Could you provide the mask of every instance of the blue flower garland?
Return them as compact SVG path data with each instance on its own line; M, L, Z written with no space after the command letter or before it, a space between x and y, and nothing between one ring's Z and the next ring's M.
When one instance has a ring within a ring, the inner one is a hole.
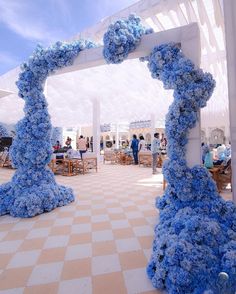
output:
M47 77L55 70L72 64L74 60L83 49L90 48L95 46L92 42L86 41L76 41L70 44L58 42L54 45L45 49L40 46L37 47L33 55L29 59L27 63L23 64L22 69L17 84L19 91L19 96L25 100L24 112L26 117L19 121L16 127L17 134L10 151L11 158L14 165L17 169L11 181L0 186L0 216L9 213L15 217L32 217L41 213L50 211L58 206L62 206L74 201L74 197L72 189L61 186L56 183L54 176L48 167L51 158L52 148L50 140L51 136L52 127L45 97L43 93L43 87Z
M112 63L117 64L123 62L125 58L127 58L128 54L136 49L141 40L142 35L151 33L154 31L151 29L147 29L141 24L141 20L138 16L131 14L127 19L119 20L109 26L108 31L104 35L103 41L104 43L104 47L103 54L105 59L108 63Z
M213 91L215 83L211 75L195 67L191 61L185 57L177 45L170 43L155 47L149 57L140 58L148 61L148 66L153 78L161 80L165 89L174 89L174 100L166 117L166 131L168 142L168 153L169 159L163 167L164 176L168 183L164 196L157 199L156 205L160 212L160 220L155 229L155 236L152 255L147 268L147 273L152 282L154 287L167 290L171 294L183 293L188 294L192 293L201 294L208 289L210 293L216 293L218 286L218 276L220 272L226 272L229 277L227 288L234 292L236 288L236 208L232 201L224 201L218 193L215 183L206 169L200 166L189 168L186 161L186 146L188 142L187 136L190 129L196 125L199 109L205 106ZM139 21L133 21L129 20L118 21L109 27L108 31L104 36L104 57L108 63L120 63L136 48L145 29L141 26Z
M8 132L6 127L2 124L0 122L0 138L3 137L7 137L8 136Z
M166 117L166 131L168 143L168 153L169 159L163 167L163 173L168 185L163 197L157 199L156 205L160 212L160 220L155 229L155 238L153 244L153 252L147 270L148 275L155 287L161 289L167 289L169 293L202 293L206 290L216 291L219 272L226 272L229 276L228 286L234 294L236 287L236 208L233 202L223 200L218 193L215 183L212 179L210 174L203 166L188 167L186 161L186 148L188 131L194 127L198 119L197 113L199 109L205 106L213 91L215 83L211 75L195 67L191 60L187 59L176 45L171 43L155 47L148 58L148 66L153 78L161 80L165 89L174 89L174 100Z

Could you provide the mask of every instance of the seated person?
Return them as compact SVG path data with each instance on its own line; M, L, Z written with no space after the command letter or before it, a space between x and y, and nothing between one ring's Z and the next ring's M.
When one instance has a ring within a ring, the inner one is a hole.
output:
M57 141L55 145L53 147L54 151L57 150L61 149L61 146L59 141Z
M75 159L80 158L80 155L78 151L74 150L71 148L66 152L68 158L70 159L77 158Z
M206 154L204 160L204 166L209 169L213 167L213 153L211 152L209 146L207 150L206 149Z
M221 165L225 159L225 150L226 148L224 144L221 145L217 147L217 151L216 160L214 161L214 165Z

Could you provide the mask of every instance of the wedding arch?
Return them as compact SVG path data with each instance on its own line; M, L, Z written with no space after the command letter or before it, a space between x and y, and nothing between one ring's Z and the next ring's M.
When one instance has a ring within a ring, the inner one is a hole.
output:
M140 58L147 63L153 78L161 80L165 89L174 89L174 100L166 117L166 131L168 142L168 159L163 168L164 176L168 183L167 189L162 197L157 199L156 205L160 212L160 220L156 227L152 255L147 268L147 273L155 288L166 289L170 293L202 293L207 290L215 292L219 272L225 272L228 276L228 286L235 290L236 284L236 206L231 202L223 200L217 191L216 186L207 170L200 166L200 143L199 110L205 106L213 91L215 83L211 75L199 69L200 43L199 31L196 24L154 34L142 26L139 18L132 15L126 20L120 20L110 26L104 37L104 47L97 47L91 41L78 41L68 44L58 42L53 46L46 49L39 47L23 66L17 85L19 89L19 96L25 100L25 116L17 125L17 135L11 150L12 161L17 169L11 181L0 186L0 215L9 213L13 216L22 217L31 217L74 201L72 189L56 184L54 176L47 166L51 156L50 134L52 128L43 91L46 78L56 70L60 73L99 65L106 63L120 63L127 58Z

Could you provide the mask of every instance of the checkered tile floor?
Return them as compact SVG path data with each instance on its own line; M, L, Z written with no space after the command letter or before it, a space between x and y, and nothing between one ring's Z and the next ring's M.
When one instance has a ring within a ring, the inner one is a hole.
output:
M19 294L23 293L44 294L59 293L74 294L108 294L161 293L154 289L146 276L145 269L150 255L153 238L153 228L157 221L158 213L154 206L156 195L162 195L162 173L152 176L150 168L134 166L116 166L107 164L100 167L98 173L92 172L88 174L71 177L56 176L58 183L73 187L76 197L76 201L69 205L30 219L18 219L7 216L0 217L0 293ZM14 172L5 168L0 168L0 183L8 181Z

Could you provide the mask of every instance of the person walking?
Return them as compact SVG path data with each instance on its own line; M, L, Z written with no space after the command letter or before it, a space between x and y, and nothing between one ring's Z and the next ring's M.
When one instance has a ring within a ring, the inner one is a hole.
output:
M134 133L133 138L131 143L131 147L133 154L134 161L137 166L138 163L138 156L139 140L138 141L137 137Z
M82 160L82 154L86 152L87 150L87 143L85 138L81 135L79 138L78 143L78 147L80 154Z
M159 155L160 149L160 144L159 133L155 133L154 135L154 139L153 139L151 147L152 155L152 162L153 174L156 174L157 172L157 168L156 170L157 164L157 159Z

